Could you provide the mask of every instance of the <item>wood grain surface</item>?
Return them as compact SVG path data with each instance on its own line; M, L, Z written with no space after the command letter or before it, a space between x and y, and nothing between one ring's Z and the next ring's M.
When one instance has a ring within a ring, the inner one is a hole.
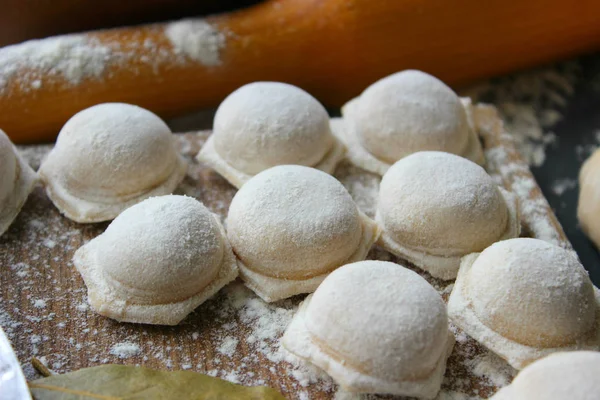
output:
M70 261L74 251L85 242L103 232L107 224L77 224L61 216L41 188L37 188L27 202L22 212L8 232L0 238L0 324L6 331L29 378L36 377L28 363L32 356L40 358L58 373L106 363L138 364L159 369L190 369L251 385L264 384L277 388L289 399L331 399L338 389L326 377L311 382L301 377L302 370L275 356L281 331L275 330L267 334L272 321L288 319L304 296L299 296L271 305L264 304L238 281L228 286L212 299L201 306L179 325L174 327L151 326L121 323L97 315L86 306L86 287ZM505 133L494 109L487 106L478 106L474 115L488 158L487 170L509 189L517 185L529 190L515 190L526 210L522 217L525 235L547 237L569 248L567 240L527 167L514 148L510 136ZM178 135L180 150L190 162L189 174L177 192L194 196L221 217L225 216L235 189L217 174L194 161L193 157L207 138L209 131ZM473 361L489 353L459 330L455 330L457 343L449 362L442 390L447 396L461 392L477 398L486 398L497 390L498 381L481 375L473 366ZM368 186L376 187L377 177L343 163L335 173L355 197ZM50 146L20 147L35 169ZM447 298L453 284L433 279L422 271L415 269ZM390 260L413 267L378 248L373 248L368 258ZM117 344L133 344L134 351L124 352ZM356 203L366 205L364 197Z

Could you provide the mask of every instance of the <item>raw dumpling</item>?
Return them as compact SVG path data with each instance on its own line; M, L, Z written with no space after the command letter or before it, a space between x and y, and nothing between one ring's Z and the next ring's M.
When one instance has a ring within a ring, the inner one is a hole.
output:
M113 219L123 210L149 197L172 193L185 176L187 165L177 152L172 132L159 117L147 110L133 105L118 103L105 103L88 108L76 114L62 128L54 148L41 166L39 172L51 200L65 216L77 222L98 222Z
M214 119L213 133L198 155L198 160L209 165L236 187L241 187L246 181L259 172L277 165L292 164L314 167L331 174L345 153L344 147L331 133L328 114L322 105L308 93L292 85L276 82L255 82L241 87L229 95L220 105Z
M343 185L330 175L310 167L287 165L274 167L258 174L246 183L233 198L228 215L227 224L228 236L238 260L240 274L246 285L266 301L271 302L302 293L311 293L331 271L346 263L364 259L379 234L379 227L360 211Z
M535 360L559 351L600 348L600 292L594 287L585 270L578 261L574 253L538 239L518 238L495 243L480 254L473 254L463 258L457 280L449 300L449 315L453 322L476 340L506 360L516 369L520 369Z
M406 70L381 79L370 86L358 97L352 100L342 108L343 119L341 124L333 123L334 131L346 144L350 161L368 171L382 175L397 161L415 152L429 150L449 152L465 157L479 164L483 164L484 160L481 145L466 111L464 107L470 107L470 99L465 99L464 103L449 87L435 77L420 71Z
M73 260L75 266L81 274L88 288L88 296L91 307L100 314L120 321L151 324L175 325L201 304L238 275L235 258L223 227L215 216L199 202L191 197L169 195L146 199L121 213L108 227L105 232L77 250Z
M502 389L493 396L490 400L597 400L600 396L600 353L588 351L578 351L574 352L564 352L553 354L535 362L528 366L520 372L510 385Z
M0 129L0 236L7 231L9 227L20 211L30 193L31 193L38 179L37 175L27 163L22 159L17 150L4 132Z
M580 188L579 199L577 214L582 229L595 245L600 248L600 150L596 150L588 160L584 164L579 175L579 184Z
M468 160L452 154L440 152L418 152L402 159L392 166L381 181L376 219L383 231L378 243L392 253L413 263L437 278L454 279L458 271L461 257L470 253L481 251L496 241L519 236L520 226L516 197L497 186L483 168Z
M283 336L282 343L287 350L325 370L339 384L349 392L384 393L431 399L439 392L447 361L454 344L454 336L449 330L446 308L440 296L432 286L416 273L394 263L379 261L362 261L343 266L330 274L311 296L304 301Z

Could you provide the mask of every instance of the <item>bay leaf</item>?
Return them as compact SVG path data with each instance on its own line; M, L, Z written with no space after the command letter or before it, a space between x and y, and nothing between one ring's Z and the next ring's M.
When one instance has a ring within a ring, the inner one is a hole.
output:
M86 400L90 399L113 400L169 400L173 399L208 400L286 400L281 394L272 388L264 387L247 387L231 383L221 379L190 371L162 371L139 367L109 364L100 366L82 369L74 372L42 378L28 383L35 400Z

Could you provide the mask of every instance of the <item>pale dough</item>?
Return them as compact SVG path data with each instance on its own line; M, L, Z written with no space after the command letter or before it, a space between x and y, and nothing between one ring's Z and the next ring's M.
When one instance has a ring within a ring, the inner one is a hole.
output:
M66 123L60 132L55 146L41 166L39 172L51 200L65 216L77 222L98 222L113 219L123 210L149 197L172 193L185 176L187 165L176 149L174 138L169 128L159 117L147 110L136 106L122 103L105 103L80 111Z
M600 353L588 351L577 351L575 352L562 352L553 354L531 364L521 371L509 386L503 388L489 400L597 400L600 396Z
M38 180L38 176L20 155L4 131L0 130L0 236L5 233L18 214Z
M407 70L393 74L378 81L370 86L358 97L347 103L342 109L343 123L335 127L333 131L346 144L350 161L364 169L382 175L397 161L415 152L428 150L450 152L467 158L481 165L484 163L482 148L467 111L470 106L470 100L463 101L447 86L435 77L417 70Z
M461 257L473 252L481 251L496 241L518 236L520 231L518 204L514 195L498 187L482 167L464 158L448 153L427 151L415 153L400 160L384 175L380 187L376 219L383 229L379 244L387 250L425 270L435 277L443 279L454 279L458 271Z
M243 86L232 93L221 103L214 118L213 133L198 155L198 160L210 166L235 186L239 188L254 175L273 166L291 164L313 167L332 174L337 164L344 156L345 148L331 133L327 111L315 98L301 89L288 84L276 82L255 82Z
M224 229L215 215L194 198L182 196L169 195L150 198L124 211L108 227L104 233L78 249L74 256L74 264L82 276L88 288L88 296L91 308L100 314L120 321L153 324L175 325L201 304L238 275L237 265Z

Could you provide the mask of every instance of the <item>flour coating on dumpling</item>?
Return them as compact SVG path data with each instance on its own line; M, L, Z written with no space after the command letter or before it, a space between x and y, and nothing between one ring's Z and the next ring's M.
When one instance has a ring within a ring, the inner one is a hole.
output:
M38 180L37 175L21 156L6 134L0 128L0 235L4 234L18 214Z
M384 229L379 243L389 251L412 262L438 278L451 279L456 277L461 257L470 253L480 251L498 240L518 236L520 229L518 210L515 196L499 188L483 168L470 161L452 154L440 152L417 152L395 163L383 177L380 187L376 219Z
M171 194L183 178L188 166L176 150L174 138L169 128L158 116L140 107L122 103L104 103L86 109L73 116L62 128L54 148L40 167L40 174L45 184L48 195L60 211L69 218L78 222L97 222L112 219L128 207L152 196Z
M599 292L593 285L574 253L538 239L518 238L495 243L482 252L465 257L462 262L458 278L449 300L449 313L454 322L468 334L505 359L515 368L520 369L529 363L546 355L559 351L587 349L600 349L600 309Z
M256 82L242 86L232 93L221 103L214 118L213 133L198 155L198 159L213 168L238 188L254 175L271 167L289 164L309 166L331 173L344 154L344 148L331 132L327 111L318 101L305 91L292 85L278 82Z
M461 100L449 87L435 77L420 71L406 70L388 76L372 84L358 97L350 101L342 108L343 124L335 132L347 145L349 159L355 164L369 171L383 175L392 164L406 156L419 151L443 151L465 157L479 164L484 162L482 149L467 112L470 102Z
M227 220L228 237L240 262L241 274L247 285L269 302L295 294L311 292L329 272L351 260L363 259L380 232L375 223L359 211L347 190L333 177L319 170L301 166L286 165L275 167L260 173L247 182L233 198Z
M343 266L329 275L311 296L304 301L281 341L286 349L325 370L346 390L353 392L376 393L386 393L432 399L439 391L445 368L445 364L454 343L454 338L448 327L446 308L439 294L419 275L397 264L379 261L362 261Z
M153 324L176 324L194 309L226 284L237 276L237 268L234 256L223 228L215 216L198 201L190 197L169 195L150 198L126 210L111 223L104 233L80 248L74 256L74 264L82 275L88 287L88 295L92 309L101 314L122 321Z

